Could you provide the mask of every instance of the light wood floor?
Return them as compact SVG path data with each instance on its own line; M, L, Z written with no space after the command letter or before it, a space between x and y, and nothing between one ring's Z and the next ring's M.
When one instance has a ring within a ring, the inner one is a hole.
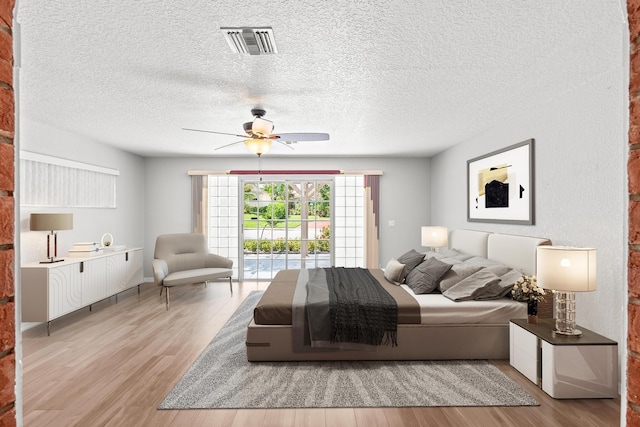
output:
M153 284L143 284L140 296L135 289L119 294L117 304L114 297L94 305L92 313L84 309L52 322L52 336L47 337L45 324L23 332L23 367L24 418L26 426L173 426L358 426L363 427L386 426L613 426L620 425L620 399L586 400L553 400L509 366L508 361L495 361L496 365L542 404L538 407L385 408L234 410L160 410L156 408L250 291L266 288L266 283L245 282L241 284L234 283L234 295L230 296L226 283L188 286L172 290L172 308L167 312L158 290Z

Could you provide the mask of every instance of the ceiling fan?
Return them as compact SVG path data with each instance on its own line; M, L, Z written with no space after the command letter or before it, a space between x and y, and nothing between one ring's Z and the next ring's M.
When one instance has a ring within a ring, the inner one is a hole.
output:
M248 150L259 156L269 151L274 141L278 142L293 150L290 144L300 141L320 141L329 140L329 134L325 133L272 133L274 128L273 122L262 118L267 112L261 108L253 108L250 113L255 117L253 121L244 123L243 128L246 134L245 135L198 129L183 128L183 130L226 135L235 136L246 139L214 148L217 150L237 144L244 143Z

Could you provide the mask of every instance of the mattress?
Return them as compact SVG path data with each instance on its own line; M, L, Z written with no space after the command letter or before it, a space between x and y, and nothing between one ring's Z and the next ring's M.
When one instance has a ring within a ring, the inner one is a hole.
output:
M526 317L526 305L507 298L503 298L499 300L453 302L441 294L433 294L415 295L412 290L405 285L398 286L386 280L383 271L378 269L370 269L371 273L392 296L398 304L398 324L448 325L455 324L482 324L507 325L510 319ZM254 310L254 322L259 325L292 325L292 306L299 270L282 270L277 274Z
M277 273L254 310L254 320L256 324L265 325L292 325L293 301L299 270L282 270ZM396 301L398 308L398 324L420 324L420 308L418 302L402 288L391 283L384 278L384 271L377 269L369 269L371 273L383 287Z
M496 300L455 302L438 293L415 295L411 289L405 285L400 286L417 301L420 307L420 323L424 325L481 324L489 324L493 325L508 324L510 319L527 317L526 304L507 298L503 298Z

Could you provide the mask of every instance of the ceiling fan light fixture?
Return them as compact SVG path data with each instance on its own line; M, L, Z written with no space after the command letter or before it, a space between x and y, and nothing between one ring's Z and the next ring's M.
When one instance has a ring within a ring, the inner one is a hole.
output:
M220 27L220 28L229 46L234 53L239 53L244 54L255 55L276 54L277 50L272 28L270 27Z
M273 143L270 139L258 139L254 138L250 139L244 141L244 144L249 151L259 156L269 151Z
M262 136L267 137L272 133L274 127L273 122L257 117L253 121L251 130L254 135L258 135Z

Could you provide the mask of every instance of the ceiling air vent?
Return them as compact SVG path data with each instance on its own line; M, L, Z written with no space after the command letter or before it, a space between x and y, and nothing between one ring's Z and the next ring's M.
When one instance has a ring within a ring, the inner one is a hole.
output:
M254 55L276 54L277 52L272 28L268 27L253 28L247 27L221 27L220 29L223 33L226 40L233 52Z

